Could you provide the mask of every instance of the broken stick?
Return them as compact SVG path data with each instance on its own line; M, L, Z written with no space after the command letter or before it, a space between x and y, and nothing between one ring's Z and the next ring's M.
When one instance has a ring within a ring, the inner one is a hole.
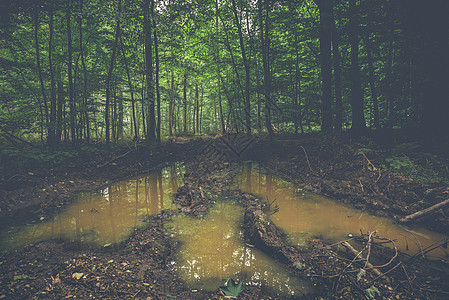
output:
M408 222L421 217L425 215L429 214L448 204L449 204L449 199L445 200L432 206L422 210L409 215L405 217L400 219L398 222L403 223Z

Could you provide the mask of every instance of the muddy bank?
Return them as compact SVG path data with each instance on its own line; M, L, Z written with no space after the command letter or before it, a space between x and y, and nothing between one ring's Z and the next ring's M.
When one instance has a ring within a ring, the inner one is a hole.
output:
M306 190L329 196L337 200L359 209L366 210L378 216L384 216L398 220L403 217L449 199L449 187L442 183L425 183L410 179L399 173L393 172L385 167L379 157L383 154L375 155L363 152L366 145L362 144L344 144L337 140L323 140L313 137L299 139L288 137L280 138L276 140L260 140L245 154L245 158L254 160L276 175ZM434 213L418 219L412 223L443 233L449 232L449 206L446 206ZM376 150L381 153L388 150Z
M25 171L12 176L0 183L0 215L12 215L16 211L32 206L32 214L38 221L41 217L48 219L63 208L68 203L72 202L77 193L99 189L104 187L111 183L145 173L161 165L171 162L188 160L197 155L207 141L199 138L194 140L177 138L158 145L147 146L143 144L137 146L133 145L111 153L107 156L94 157L87 161L75 161L67 165L60 165L52 169L41 168Z

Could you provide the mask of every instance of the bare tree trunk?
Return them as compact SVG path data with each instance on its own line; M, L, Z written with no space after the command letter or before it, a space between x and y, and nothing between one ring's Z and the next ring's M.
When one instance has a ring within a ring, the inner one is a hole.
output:
M68 99L70 110L70 130L72 142L73 145L76 145L76 108L74 96L73 82L72 71L72 49L71 26L71 0L67 0L67 30L68 52L68 59L67 66L68 64L69 95Z
M170 89L169 108L169 136L172 137L173 135L173 127L174 107L174 75L173 66L170 68L172 68L170 72Z
M157 118L156 135L156 139L160 142L161 138L161 108L160 97L159 76L159 68L160 70L159 63L158 41L158 40L156 24L156 20L153 20L153 25L154 43L155 51L156 79L156 91L157 113Z
M110 87L111 89L110 84L112 78L112 74L114 66L117 46L119 37L120 35L120 19L118 18L117 20L115 33L115 37L114 41L112 54L106 81L106 93L105 116L106 138L106 144L110 144ZM118 12L121 13L121 0L118 0Z
M128 83L130 91L132 108L132 120L134 128L134 140L138 140L138 131L136 117L135 101L134 96L134 91L130 75L129 68L125 52L125 49L123 44L123 40L120 36L121 48L125 66L125 69L127 76Z
M360 71L358 58L359 36L359 18L356 4L356 0L349 0L349 38L351 46L351 97L352 119L352 125L351 129L356 137L363 134L366 128L363 107L363 94L361 86Z
M339 47L339 38L336 26L334 17L332 15L332 44L333 58L334 80L335 104L335 117L334 130L341 133L343 124L343 109L341 81L341 57Z
M195 129L195 133L199 134L199 93L198 84L196 84L195 93L195 114L196 118Z
M220 50L217 44L216 53L217 74L217 91L218 95L219 113L220 122L221 130L222 133L225 133L226 131L224 120L222 105L221 92L221 88L220 67ZM218 0L216 0L216 12L215 10L216 18L216 33L218 37L219 29L219 19L218 4Z
M155 140L156 136L155 123L155 108L154 93L153 70L152 43L151 20L153 16L154 6L154 0L151 0L151 4L148 0L144 0L143 4L144 18L144 38L145 42L146 74L146 92L147 94L146 101L148 105L147 110L147 138L150 140Z
M320 60L321 66L322 88L321 115L321 131L324 133L329 133L332 129L332 113L331 109L332 103L332 96L331 92L332 84L332 71L331 48L331 37L333 0L315 0L319 8L320 12Z
M85 62L85 55L84 51L83 42L82 17L80 17L79 28L80 42L79 40L80 46L80 50L81 62L83 69L83 74L84 78L83 85L83 104L84 108L83 112L85 121L85 127L86 137L87 143L90 143L90 128L89 115L88 111L89 111L88 103L87 90L88 74ZM83 0L80 0L80 10L82 13L83 7Z
M183 91L184 107L183 123L184 121L183 129L185 135L187 132L187 75L188 74L184 73L183 78Z
M39 12L38 10L35 14L34 19L34 37L36 52L36 60L37 64L38 74L40 85L42 95L42 99L44 108L45 116L45 127L47 130L47 139L51 134L50 135L49 119L49 115L47 102L47 98L44 85L41 65L40 60L39 42L38 38L39 22ZM47 142L49 142L48 139Z
M263 62L264 78L263 84L264 86L265 110L265 123L267 130L270 135L274 134L271 124L271 103L272 99L270 97L271 87L271 83L269 61L269 42L268 38L269 22L269 7L268 0L258 0L258 5L260 28L260 34L262 57ZM265 12L265 34L264 32L263 11L262 2L264 2L266 11Z
M56 143L55 137L56 135L56 109L57 111L56 104L56 88L55 84L54 71L52 59L53 47L53 34L54 30L53 21L53 11L51 7L49 13L50 14L49 19L49 42L48 47L49 45L48 55L49 59L50 81L50 118L49 135L48 139L51 147L54 147Z
M238 31L240 45L242 57L243 62L245 70L245 96L244 100L245 112L245 117L246 127L247 133L251 134L251 126L250 103L250 66L246 56L246 53L243 39L243 35L240 21L238 15L235 0L232 0L232 8L234 16Z
M375 78L373 62L372 55L371 43L369 39L369 33L366 33L365 38L366 51L367 55L369 74L369 79L371 94L371 99L373 104L374 116L374 125L377 131L378 130L380 129L379 111L377 94L375 84Z

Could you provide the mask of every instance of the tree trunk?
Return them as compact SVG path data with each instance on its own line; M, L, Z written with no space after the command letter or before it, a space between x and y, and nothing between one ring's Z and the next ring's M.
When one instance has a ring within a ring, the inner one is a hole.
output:
M36 52L36 58L38 73L39 81L42 95L42 99L44 108L45 116L45 127L47 130L47 138L52 135L50 134L49 119L49 115L47 102L47 98L44 85L41 65L40 62L39 39L38 41L39 18L39 12L38 10L35 14L34 19L34 37ZM47 142L49 142L48 139Z
M380 128L379 110L377 94L375 84L375 78L373 62L372 55L371 43L369 39L369 34L368 32L365 36L365 41L367 57L368 62L369 76L370 89L371 93L371 98L373 106L374 116L374 126L378 131Z
M85 55L83 46L83 42L82 17L80 17L79 28L80 42L79 40L80 46L80 53L83 70L83 105L84 106L83 113L85 121L85 126L86 138L88 145L90 142L90 133L89 110L88 103L87 90L88 74L85 62ZM83 0L80 0L80 10L82 13L83 9Z
M144 41L145 45L146 81L146 101L148 106L147 109L147 136L148 140L155 140L156 137L155 132L155 108L154 93L153 70L152 45L151 23L151 19L153 15L154 7L154 0L151 0L151 7L149 0L143 0L144 22Z
M240 20L239 21L235 0L232 0L232 8L235 20L237 26L242 57L243 63L245 70L245 96L244 100L245 112L245 121L247 133L251 134L251 125L250 102L250 66L246 56L246 53L244 43L242 30Z
M188 133L187 132L187 75L188 74L184 73L183 78L183 94L184 106L183 123L184 121L183 130L184 134Z
M63 114L64 90L60 72L57 70L58 77L57 84L57 108L56 125L55 140L56 144L60 144L62 138L63 126Z
M70 110L70 130L72 142L73 145L76 145L76 112L75 110L76 108L74 96L73 82L72 71L72 49L71 26L71 0L67 0L67 30L68 52L68 59L67 63L68 67L68 80L69 90L68 99Z
M173 127L174 107L174 76L173 65L172 68L170 72L170 88L169 111L169 136L172 137L173 135Z
M221 132L224 134L226 131L224 120L222 105L221 92L221 86L220 65L220 49L217 44L216 53L217 74L217 92L218 96L219 112L220 124L221 128ZM216 34L218 37L219 31L219 22L218 17L219 19L218 10L218 0L216 0L216 30Z
M198 134L199 134L199 95L198 84L196 84L195 93L195 108L196 112L195 113L196 118L195 129L195 133Z
M158 41L158 40L156 24L156 20L153 20L153 29L154 39L155 55L156 75L156 83L155 81L156 87L156 91L157 113L157 118L156 135L157 141L159 141L160 143L161 137L161 108L160 97L159 76L159 68L160 70L159 63Z
M332 18L333 0L315 0L320 10L320 24L319 28L320 42L320 58L321 66L322 88L321 115L321 131L324 133L329 133L332 129L332 113L331 109L332 103L332 96L331 92L332 84L332 71L331 48Z
M270 135L274 134L271 124L271 100L270 96L271 88L271 82L269 64L269 39L268 41L269 19L268 17L269 13L269 7L268 0L258 0L258 8L260 27L260 34L262 57L263 63L264 77L263 84L264 88L265 108L265 122L267 130ZM263 11L262 2L264 2L266 11L265 14L265 37L264 32Z
M351 76L351 97L352 119L352 125L351 129L353 132L354 136L359 136L364 134L366 128L363 107L363 94L361 86L360 71L358 59L359 35L359 21L356 0L349 0L349 38L351 46L351 68L350 72Z
M332 15L332 42L333 58L334 80L335 105L335 117L334 130L341 133L343 124L343 107L341 81L341 57L339 49L339 37L336 26L335 21Z
M135 104L134 95L133 85L132 84L130 75L129 68L125 52L125 49L123 44L123 40L120 36L121 48L125 66L125 69L127 76L128 83L130 91L132 108L132 120L134 128L134 140L138 140L138 132L136 116Z
M120 20L118 17L116 24L115 37L113 46L111 59L107 76L106 83L106 92L105 115L106 138L106 144L109 145L110 141L110 88L111 90L110 83L112 78L112 74L114 66L117 46L119 37L120 35ZM118 9L119 15L121 12L121 0L118 0Z
M56 87L55 83L53 63L52 59L53 47L53 35L54 31L53 20L53 11L51 7L49 13L50 14L49 19L49 42L48 47L49 45L48 55L49 59L50 81L50 118L49 135L48 139L51 147L55 147L56 143L55 139L56 133L56 110L57 112L56 103Z
M388 131L392 130L394 124L393 109L393 65L394 51L393 32L391 32L391 38L390 36L388 55L387 59L386 74L385 76L387 88L386 86L387 104L386 127Z

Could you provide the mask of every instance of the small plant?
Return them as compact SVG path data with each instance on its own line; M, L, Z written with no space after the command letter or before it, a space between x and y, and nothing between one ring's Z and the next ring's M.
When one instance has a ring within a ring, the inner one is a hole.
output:
M243 290L243 283L239 281L235 282L233 279L229 278L225 286L220 286L220 290L224 295L226 297L232 298L236 298L240 295Z
M375 299L376 297L381 295L380 291L373 285L371 287L364 290L365 295L367 299Z

